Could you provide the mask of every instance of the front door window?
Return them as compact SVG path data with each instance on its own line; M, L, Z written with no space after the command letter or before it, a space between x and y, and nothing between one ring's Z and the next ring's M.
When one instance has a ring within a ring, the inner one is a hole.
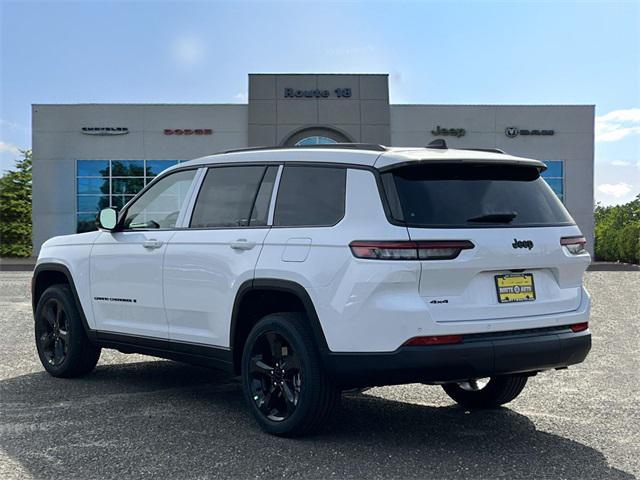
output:
M197 170L186 170L170 174L160 180L153 185L127 209L124 224L124 229L171 229L175 227L181 209Z

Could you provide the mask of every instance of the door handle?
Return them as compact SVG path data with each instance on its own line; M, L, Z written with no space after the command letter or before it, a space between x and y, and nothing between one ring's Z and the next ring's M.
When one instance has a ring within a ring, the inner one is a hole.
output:
M144 248L149 249L156 249L160 248L163 244L163 241L158 240L154 239L148 239L150 240L145 240L143 243Z
M250 242L246 240L248 239L240 238L242 239L238 239L235 241L230 243L230 247L237 250L249 250L253 248L257 244L254 242Z

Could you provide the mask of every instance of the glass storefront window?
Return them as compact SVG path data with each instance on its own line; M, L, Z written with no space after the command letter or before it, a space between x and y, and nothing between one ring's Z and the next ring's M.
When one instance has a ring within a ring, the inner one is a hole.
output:
M79 233L98 229L95 220L100 209L110 207L120 209L150 182L154 177L167 168L180 163L180 160L76 160L76 231Z
M97 228L96 222L97 214L78 213L77 216L77 230L76 228L77 233L81 233L96 230Z
M111 176L114 177L130 177L128 176L144 177L145 172L144 165L144 161L140 160L118 160L116 161L111 161Z
M329 144L337 143L337 141L331 138L324 136L309 136L298 141L296 144L298 146L310 145Z
M77 177L108 177L110 174L110 168L108 160L77 160Z
M160 173L167 168L174 165L178 163L178 161L164 160L148 160L146 163L146 172L147 176L154 176Z
M77 178L77 194L109 194L109 183L108 179L102 178Z
M97 213L102 209L110 206L109 196L87 195L77 195L77 213Z
M564 202L564 161L560 160L547 160L543 161L548 168L541 175L556 194L560 200Z

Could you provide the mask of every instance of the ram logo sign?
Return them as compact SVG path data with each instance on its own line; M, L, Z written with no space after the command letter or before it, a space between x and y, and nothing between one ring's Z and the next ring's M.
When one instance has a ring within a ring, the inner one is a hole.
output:
M506 127L505 130L505 135L509 138L514 138L518 136L550 136L555 134L554 130L546 129L521 129L517 127Z

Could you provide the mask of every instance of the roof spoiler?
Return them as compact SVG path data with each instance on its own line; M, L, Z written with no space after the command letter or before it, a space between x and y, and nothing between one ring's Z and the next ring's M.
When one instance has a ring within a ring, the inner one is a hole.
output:
M448 149L445 139L435 139L426 146L426 148L439 149ZM460 150L475 151L487 152L491 153L506 154L503 150L496 148L460 148Z

